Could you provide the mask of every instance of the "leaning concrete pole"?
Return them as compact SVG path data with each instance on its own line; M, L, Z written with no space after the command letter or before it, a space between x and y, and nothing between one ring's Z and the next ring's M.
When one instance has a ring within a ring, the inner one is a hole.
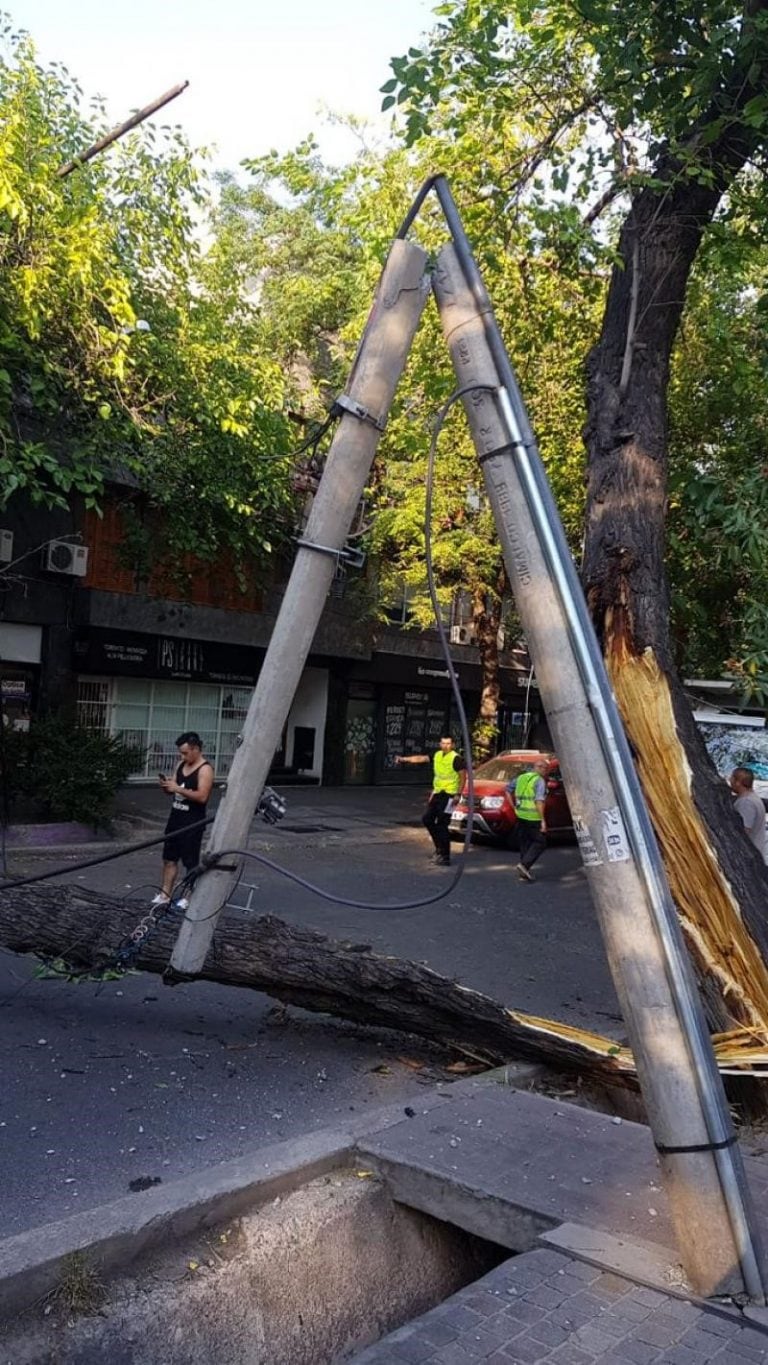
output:
M426 252L412 243L395 241L380 281L374 305L354 363L347 393L339 399L342 415L302 539L243 728L242 741L235 755L225 795L213 825L208 852L243 847L315 634L337 564L336 552L342 550L368 479L378 442L429 292ZM172 955L171 967L176 973L195 974L201 970L210 946L218 916L229 896L235 876L230 858L226 868L213 867L196 885Z
M539 460L529 431L523 431L508 398L512 372L492 353L487 329L497 328L475 266L471 287L453 244L440 252L434 286L442 324L460 386L482 384L497 390L469 393L464 402L508 572L568 792L584 864L629 1037L670 1204L682 1260L693 1289L704 1296L745 1293L763 1302L761 1269L745 1180L725 1097L652 832L631 826L631 809L637 790L627 795L617 774L622 758L618 716L603 705L600 680L590 674L567 601L569 585L558 582L557 561L531 478L531 460ZM654 895L667 896L672 941L665 942L651 903ZM544 510L551 522L557 516L553 504ZM664 883L649 889L653 877Z

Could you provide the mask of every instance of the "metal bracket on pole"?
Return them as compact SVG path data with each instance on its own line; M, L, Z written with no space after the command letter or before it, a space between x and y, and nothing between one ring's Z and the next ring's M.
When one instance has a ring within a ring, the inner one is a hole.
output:
M338 415L337 411L354 417L363 422L370 423L378 432L383 432L386 427L386 418L379 418L361 403L345 394L341 394L335 400L331 411L333 415Z
M319 553L331 556L336 560L337 564L342 564L356 568L362 568L365 562L366 554L362 550L346 548L340 549L315 543L303 538L296 538L296 544L301 548L315 551Z

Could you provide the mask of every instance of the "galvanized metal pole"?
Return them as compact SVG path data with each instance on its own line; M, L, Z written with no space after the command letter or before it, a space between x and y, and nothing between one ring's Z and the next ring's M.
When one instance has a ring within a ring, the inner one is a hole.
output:
M398 240L393 244L357 356L346 394L340 397L342 415L289 580L243 728L242 742L235 755L225 795L214 822L208 852L244 847L257 802L262 791L318 625L337 563L336 552L342 550L361 498L389 409L429 292L426 252L413 244ZM180 974L197 974L205 963L219 913L229 897L236 873L216 867L197 882L171 958L171 969Z
M481 389L464 400L505 560L567 788L585 867L631 1044L666 1187L684 1266L694 1289L704 1296L747 1293L755 1302L764 1302L761 1255L734 1131L655 839L594 633L525 412L492 310L453 206L452 232L459 235L460 257L454 244L440 252L434 287L443 326L460 387L472 384L496 386L496 394Z

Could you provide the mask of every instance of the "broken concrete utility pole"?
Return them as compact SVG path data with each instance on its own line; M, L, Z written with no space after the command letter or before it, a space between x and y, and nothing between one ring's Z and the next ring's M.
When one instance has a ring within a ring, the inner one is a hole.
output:
M464 400L505 560L564 774L582 855L624 1015L686 1269L694 1289L703 1296L744 1296L759 1304L765 1301L762 1257L731 1119L655 837L594 631L509 360L447 183L439 175L426 183L406 219L386 267L346 394L339 399L342 417L283 602L234 761L227 795L214 823L210 853L242 849L322 611L331 579L371 466L379 436L425 302L426 254L403 240L428 192L436 191L454 242L441 253L434 285L442 322L461 390L477 389ZM172 973L193 975L202 969L218 915L229 897L236 867L214 867L197 883L171 959Z
M337 402L342 414L302 539L243 728L242 742L235 755L225 795L217 814L207 852L244 848L255 810L296 691L344 545L370 473L375 452L430 289L426 252L412 243L395 241L382 275L373 308L355 360L347 392ZM172 972L195 975L203 967L219 914L228 900L235 878L230 858L227 869L215 866L196 882L171 960Z
M764 1301L761 1258L743 1169L725 1096L658 849L597 643L528 421L489 301L446 186L437 187L455 241L440 252L433 286L459 386L479 386L463 400L521 620L564 778L584 864L629 1037L670 1204L682 1260L691 1283L702 1296L746 1294L759 1304Z

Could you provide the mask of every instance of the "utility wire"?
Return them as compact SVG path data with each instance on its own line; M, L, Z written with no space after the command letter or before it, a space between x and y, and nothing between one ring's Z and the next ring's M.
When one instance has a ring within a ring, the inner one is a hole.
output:
M316 455L316 449L323 437L337 419L337 415L332 409L327 418L297 447L291 451L259 454L258 462L269 460L279 461L293 459L309 451Z
M64 866L59 866L44 872L17 879L8 880L0 883L0 892L36 883L103 864L164 843L168 837L165 832L163 834L97 857ZM185 833L204 828L213 822L216 816L212 815L185 828Z

